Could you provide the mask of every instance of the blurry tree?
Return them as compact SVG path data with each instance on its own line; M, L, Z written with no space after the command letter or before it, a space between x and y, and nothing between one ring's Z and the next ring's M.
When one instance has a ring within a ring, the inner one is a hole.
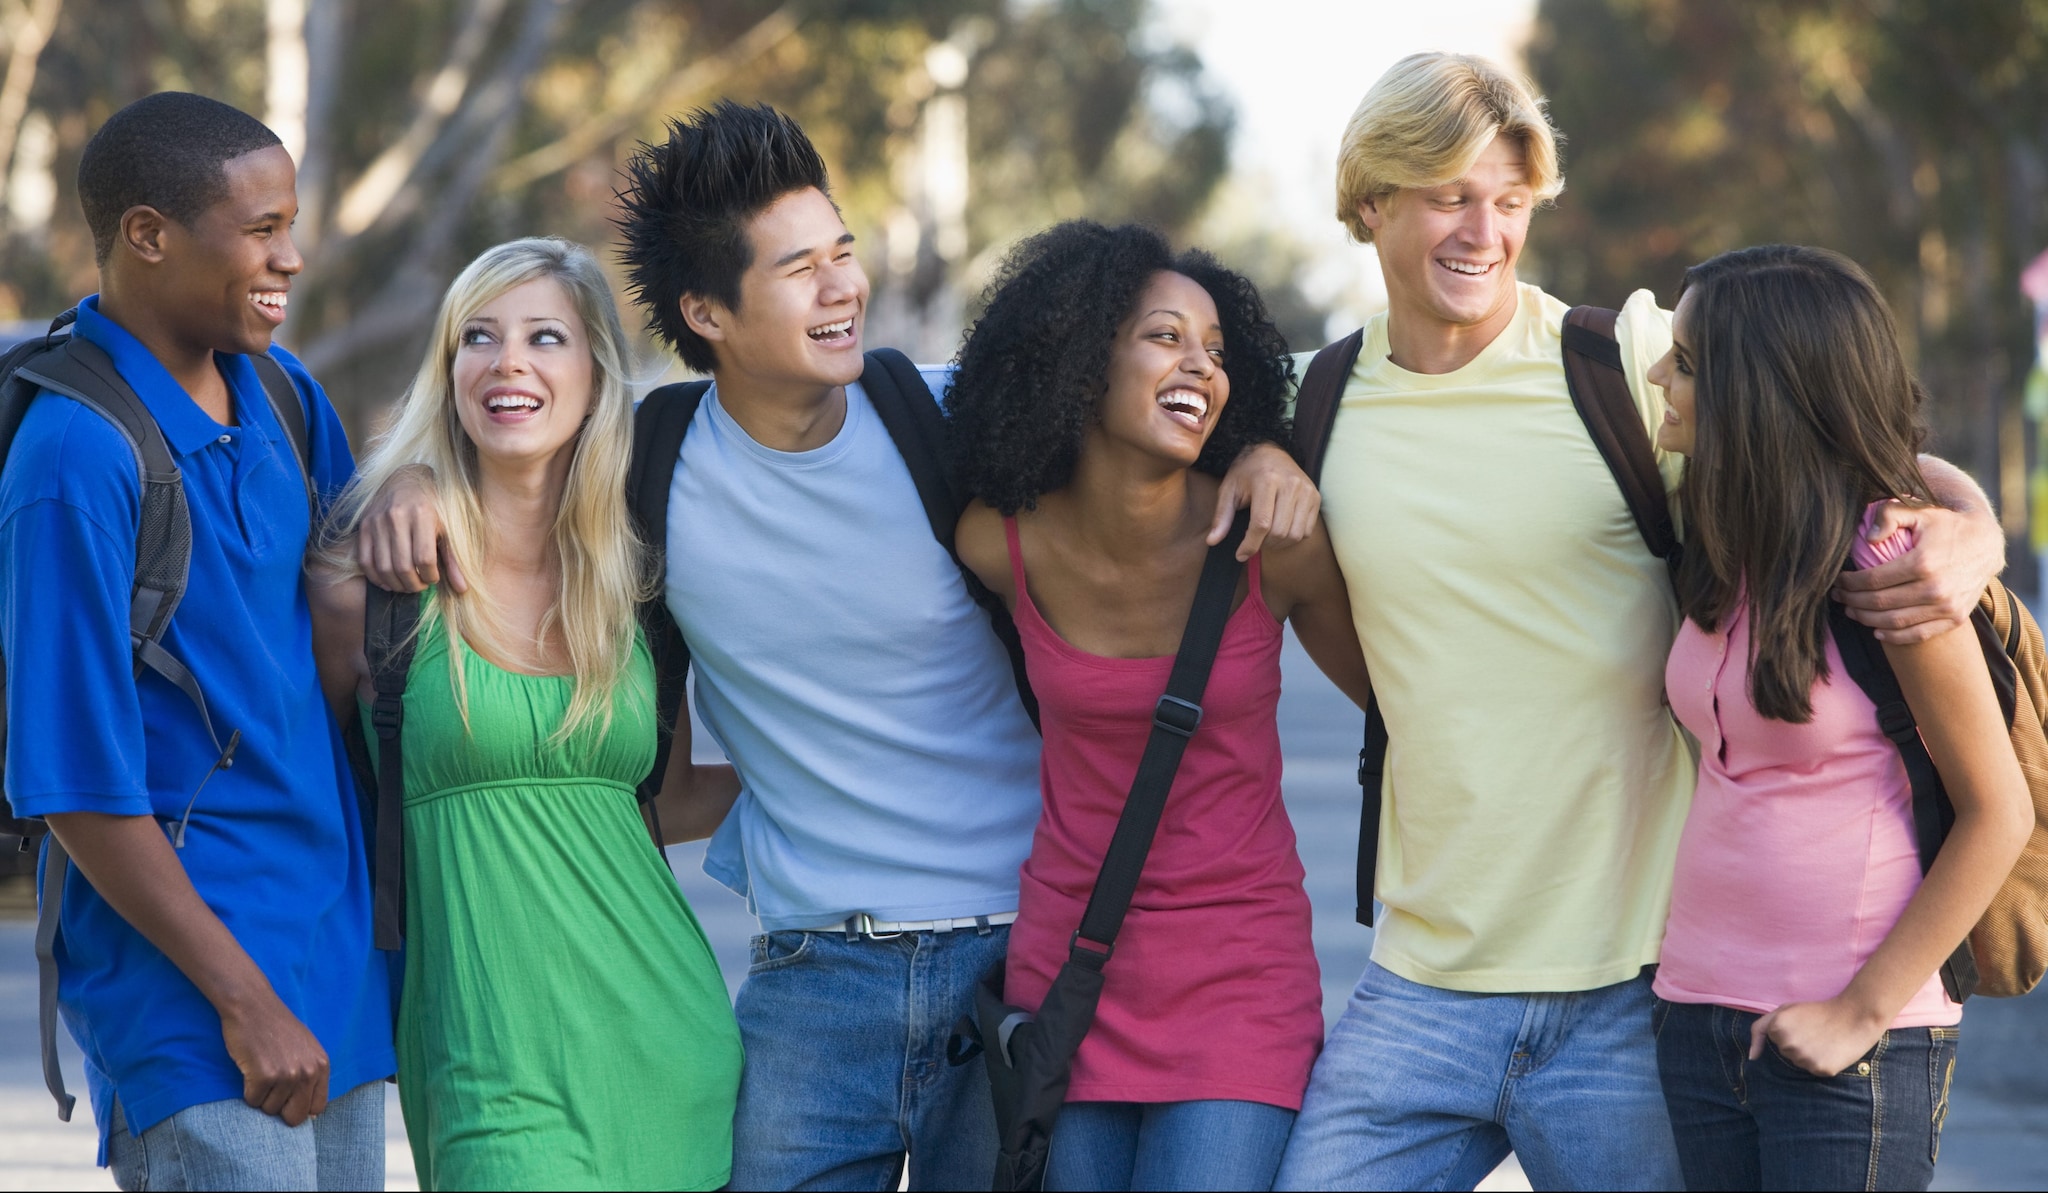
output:
M2048 243L2048 0L1745 0L1542 0L1528 60L1567 142L1568 189L1532 240L1546 281L1569 301L1618 302L1632 287L1651 286L1669 303L1684 267L1718 251L1766 241L1804 242L1838 249L1865 265L1885 291L1932 397L1930 413L1942 452L1988 481L2014 533L2024 524L2024 444L2017 393L2031 343L2028 315L2015 290L2019 269Z
M1231 115L1187 52L1148 43L1144 0L419 0L0 0L0 179L0 319L49 315L96 285L91 250L72 186L79 152L93 129L123 103L162 88L198 90L264 116L300 161L298 238L309 264L295 287L285 341L315 367L355 430L405 385L447 280L477 250L512 236L545 232L606 245L618 166L639 140L659 136L665 118L725 95L774 103L802 119L833 166L836 193L867 249L883 326L929 343L928 355L947 355L960 326L962 289L974 286L990 251L1060 215L1144 218L1181 233L1223 175Z

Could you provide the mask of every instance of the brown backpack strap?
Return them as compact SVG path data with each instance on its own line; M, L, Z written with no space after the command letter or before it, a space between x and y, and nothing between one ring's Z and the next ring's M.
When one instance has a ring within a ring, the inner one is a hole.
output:
M1293 421L1294 453L1298 464L1313 482L1319 483L1322 464L1344 387L1362 347L1363 329L1359 328L1348 336L1319 350L1309 364L1297 392Z
M1616 482L1648 549L1675 571L1681 553L1661 473L1658 468L1653 447L1623 370L1616 333L1617 311L1580 305L1567 312L1563 328L1563 363L1573 403Z

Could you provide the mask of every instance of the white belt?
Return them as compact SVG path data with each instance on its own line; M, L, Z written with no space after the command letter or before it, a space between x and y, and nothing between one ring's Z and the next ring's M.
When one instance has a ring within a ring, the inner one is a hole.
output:
M901 921L878 920L865 913L857 913L838 923L797 929L805 932L844 933L850 937L891 938L907 933L924 932L946 933L951 931L1009 925L1018 918L1015 911L933 920Z

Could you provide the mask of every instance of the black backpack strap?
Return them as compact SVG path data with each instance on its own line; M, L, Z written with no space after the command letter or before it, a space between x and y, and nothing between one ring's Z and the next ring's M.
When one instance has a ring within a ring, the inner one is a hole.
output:
M65 1089L57 1043L59 977L54 951L61 914L65 876L69 868L69 855L55 833L46 836L42 889L34 945L38 971L38 1019L41 1061L47 1089L56 1101L60 1121L70 1122L76 1098Z
M281 364L268 354L256 354L249 357L274 416L287 435L306 491L309 509L317 533L319 514L318 492L313 479L309 427L306 400Z
M364 643L374 693L370 713L370 727L379 742L376 760L372 855L373 895L373 935L375 947L386 951L402 948L405 912L403 832L404 769L403 754L404 697L416 648L421 610L421 595L392 593L373 584L366 584Z
M1581 305L1568 310L1562 327L1564 369L1574 406L1614 478L1649 551L1664 562L1675 576L1681 549L1671 516L1663 477L1657 465L1653 445L1625 375L1616 335L1617 311Z
M1362 348L1363 332L1362 328L1319 350L1311 360L1298 387L1293 415L1294 453L1298 464L1313 482L1319 483L1327 447L1344 389Z
M1298 389L1294 411L1294 451L1298 465L1318 484L1343 392L1362 349L1362 328L1324 347L1311 360ZM1368 700L1362 745L1358 755L1356 777L1361 789L1361 807L1355 881L1357 922L1371 927L1382 802L1383 776L1389 738L1376 695Z
M1242 566L1235 555L1248 525L1248 513L1240 512L1230 533L1207 553L1186 627L1164 692L1156 706L1150 732L1125 804L1080 924L1070 944L1070 961L1098 971L1108 959L1137 886L1185 748L1200 723L1208 679L1230 612Z
M627 499L637 533L649 547L656 578L665 580L669 496L683 441L711 382L695 381L663 386L647 394L635 410L631 459L627 480ZM640 617L656 672L657 748L652 769L636 792L643 806L651 809L660 789L671 751L676 723L689 715L684 705L690 661L689 646L666 603L664 583L657 583L652 596L640 606ZM661 845L658 823L649 823L658 850Z
M955 484L945 416L918 369L902 352L884 347L867 353L861 384L909 470L935 539L959 562L955 546L957 524L968 505L968 498ZM959 569L970 595L989 617L993 630L1010 658L1016 690L1034 726L1039 724L1039 707L1028 678L1022 647L1012 618L1003 601L964 566Z

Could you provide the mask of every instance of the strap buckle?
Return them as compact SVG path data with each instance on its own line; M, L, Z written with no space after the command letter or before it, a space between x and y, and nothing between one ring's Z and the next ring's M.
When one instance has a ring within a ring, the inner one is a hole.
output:
M1189 739L1200 723L1203 713L1202 706L1169 694L1161 696L1156 706L1153 721L1154 727Z
M1902 701L1890 701L1876 709L1880 731L1895 743L1917 737L1917 723L1909 707Z
M1112 955L1114 950L1114 944L1101 944L1092 940L1085 943L1091 947L1083 947L1083 939L1078 928L1070 936L1069 950L1070 960L1100 971ZM1095 946L1099 946L1101 951L1097 952Z
M372 703L370 719L378 737L386 742L392 740L400 730L403 714L402 699L387 699L386 695L380 694Z

